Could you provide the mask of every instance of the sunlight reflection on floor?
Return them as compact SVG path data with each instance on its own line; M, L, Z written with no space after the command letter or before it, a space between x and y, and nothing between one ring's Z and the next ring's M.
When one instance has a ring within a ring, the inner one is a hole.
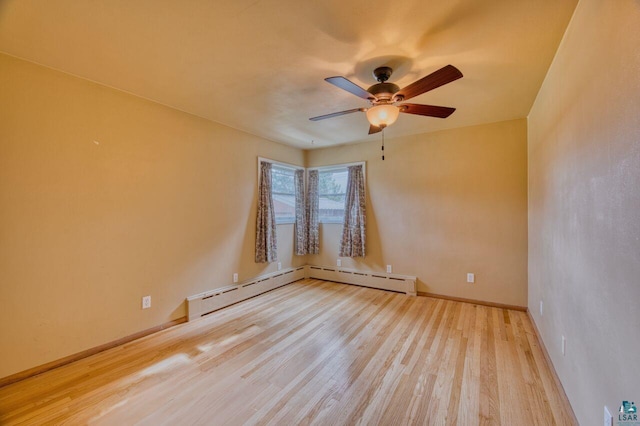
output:
M244 328L244 329L229 336L224 338L217 341L199 345L196 346L201 353L205 353L210 351L216 347L223 347L230 346L237 341L248 336L257 334L263 329L255 325Z
M97 415L92 418L91 421L94 421L108 414L114 410L127 404L128 400L128 398L122 400L111 406L103 410Z
M192 362L190 358L187 354L181 353L169 357L152 365L139 372L136 376L140 377L144 377L153 375L168 371L178 367L182 365L188 364Z

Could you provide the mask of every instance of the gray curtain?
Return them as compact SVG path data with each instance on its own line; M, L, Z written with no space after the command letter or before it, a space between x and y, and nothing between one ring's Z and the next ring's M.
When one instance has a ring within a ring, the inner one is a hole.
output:
M295 255L303 255L307 254L307 235L308 229L306 223L306 215L304 197L304 169L299 169L295 171L294 179L295 187Z
M319 254L319 228L318 222L319 206L319 195L318 191L319 181L319 174L318 170L310 170L308 175L306 205L307 225L307 254Z
M272 195L272 179L271 174L272 164L267 162L260 162L260 183L258 191L258 200L256 230L256 243L255 262L259 263L274 262L277 258L276 229L275 214Z
M362 165L348 167L348 174L347 189L345 203L345 211L342 236L340 246L339 257L365 257L365 235L366 231L365 214L365 193L363 169Z

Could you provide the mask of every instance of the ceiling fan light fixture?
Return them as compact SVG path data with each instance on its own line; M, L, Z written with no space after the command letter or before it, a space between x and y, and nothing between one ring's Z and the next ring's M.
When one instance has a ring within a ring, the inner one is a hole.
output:
M378 105L367 109L366 114L368 120L371 125L382 128L387 127L393 124L397 119L399 115L399 108L395 106L391 105Z
M327 77L325 81L360 98L370 102L371 108L358 108L312 117L308 120L315 121L322 120L356 112L365 112L370 125L369 130L369 135L381 132L384 128L394 124L400 113L439 118L447 118L454 112L455 108L430 105L404 103L394 107L394 103L403 102L461 78L463 74L453 65L447 65L401 89L396 84L387 82L393 70L389 67L379 67L374 70L374 75L378 82L366 90L342 76Z

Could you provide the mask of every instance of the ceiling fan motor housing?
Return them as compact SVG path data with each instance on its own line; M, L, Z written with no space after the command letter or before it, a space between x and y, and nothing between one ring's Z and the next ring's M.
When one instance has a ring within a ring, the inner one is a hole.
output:
M391 83L378 83L370 87L367 91L373 95L378 101L387 102L392 99L394 94L400 90L399 86L395 84Z
M393 70L389 67L384 66L376 68L373 72L373 75L379 83L375 84L366 90L373 95L377 99L372 104L384 103L390 103L394 94L401 89L395 84L386 82L392 74Z

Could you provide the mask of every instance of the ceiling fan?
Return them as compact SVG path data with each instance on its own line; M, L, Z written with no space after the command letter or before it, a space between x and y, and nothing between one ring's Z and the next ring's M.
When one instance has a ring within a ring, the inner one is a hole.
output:
M446 118L454 112L455 108L439 106L406 103L395 105L396 103L405 101L463 77L462 73L455 67L450 64L401 89L395 84L387 82L393 72L392 68L384 66L374 69L373 74L378 82L366 90L342 76L329 77L324 80L361 98L370 101L371 107L367 108L357 108L328 114L310 118L312 122L360 111L365 112L370 125L369 134L377 133L395 122L400 112L404 113L442 118Z

